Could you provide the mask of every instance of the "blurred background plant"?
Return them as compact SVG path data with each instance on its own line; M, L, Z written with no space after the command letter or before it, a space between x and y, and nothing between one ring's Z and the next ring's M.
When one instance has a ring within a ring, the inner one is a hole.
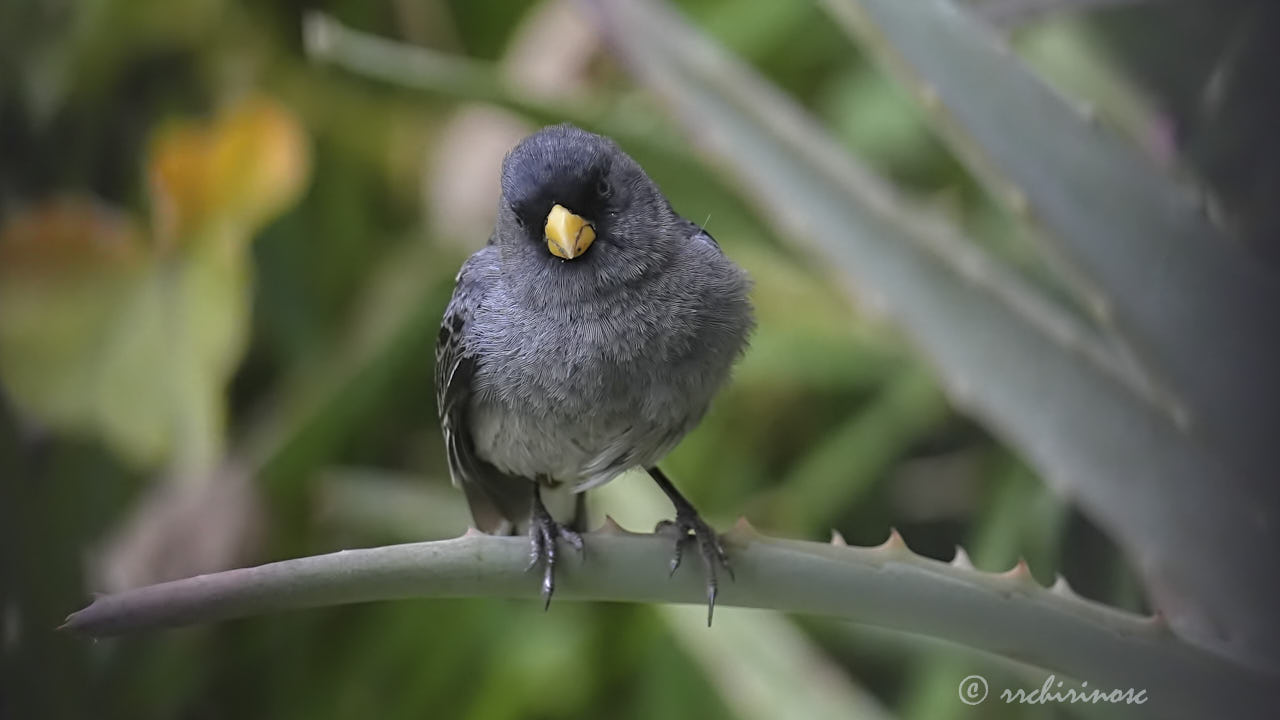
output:
M931 366L947 361L915 349L879 317L895 310L893 297L851 306L847 285L857 280L800 251L759 190L708 149L744 138L681 102L678 89L572 3L442 0L326 3L334 22L291 3L11 0L0 6L0 512L3 538L0 715L13 718L150 717L944 717L968 712L955 695L961 677L982 672L994 687L1038 687L1038 671L945 645L828 621L728 611L706 632L699 609L557 604L545 616L535 604L490 600L405 602L305 612L96 644L50 631L90 593L339 547L456 535L467 523L461 499L447 484L431 388L432 340L457 267L492 227L501 154L535 126L566 119L613 136L649 170L682 213L700 220L755 277L760 326L751 350L701 428L672 455L668 469L694 501L722 522L740 513L771 534L821 540L832 527L854 544L878 544L896 526L916 552L946 560L963 544L979 568L1002 571L1023 556L1042 583L1061 572L1082 595L1140 611L1151 602L1127 555L1074 506L1040 482L1036 452L1004 445L949 404ZM1230 226L1259 266L1274 265L1280 159L1267 134L1280 118L1268 34L1280 21L1270 2L1057 3L972 0L973 11L1007 30L1018 52L1095 120L1118 130L1170 176L1198 177L1213 219ZM1045 258L1011 198L987 191L929 119L948 87L898 85L828 13L810 2L687 0L677 4L693 24L812 112L840 143L1085 325L1103 324L1075 278ZM639 529L655 519L625 479L601 492L598 505ZM986 705L984 716L1094 716L1096 708ZM1152 405L1180 412L1155 386ZM733 145L749 165L761 146ZM380 45L352 28L401 43ZM1189 537L1215 548L1220 536Z

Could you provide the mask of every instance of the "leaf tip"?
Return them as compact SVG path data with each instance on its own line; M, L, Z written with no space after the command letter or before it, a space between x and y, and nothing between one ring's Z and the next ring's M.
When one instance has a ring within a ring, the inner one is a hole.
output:
M83 627L83 613L97 601L101 594L95 593L95 597L88 607L72 612L66 616L62 623L55 628L55 632L66 633L79 633Z

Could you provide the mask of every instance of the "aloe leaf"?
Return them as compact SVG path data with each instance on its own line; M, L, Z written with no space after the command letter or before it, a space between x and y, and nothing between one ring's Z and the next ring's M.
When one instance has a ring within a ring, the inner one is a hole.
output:
M1055 14L1066 13L1076 13L1118 6L1131 5L1152 0L966 0L966 4L987 21L999 26L1006 27L1026 24Z
M886 712L869 694L838 668L791 620L776 612L750 612L733 608L716 608L714 632L708 632L706 611L702 606L664 606L658 610L679 644L701 665L711 682L720 689L723 699L742 720L770 720L774 718L854 717L875 720L886 717ZM670 502L644 471L634 470L593 492L592 506L627 526L650 527L670 516Z
M743 720L847 716L876 720L888 717L871 696L842 674L817 646L787 618L779 614L723 608L715 612L715 632L707 632L705 608L664 606L658 612L678 643L701 665L710 682L721 690L722 699ZM419 478L363 468L337 468L324 472L320 486L323 517L338 526L361 531L362 535L406 539L443 535L464 525L468 512L461 494L446 481L430 484ZM612 483L592 495L591 506L626 518L624 522L639 526L652 525L669 511L669 502L642 473L633 473L624 481Z
M955 402L979 418L1014 447L1059 491L1075 500L1119 541L1149 582L1157 582L1163 598L1195 598L1162 606L1200 641L1265 662L1258 648L1275 648L1275 585L1240 548L1280 548L1253 497L1220 490L1241 482L1240 469L1175 423L1167 398L1130 364L1107 350L1107 344L1055 308L929 213L900 200L885 184L862 168L801 109L659 5L622 0L597 0L589 4L612 46L641 80L666 99L688 129L784 229L846 279L864 302L884 309L933 362ZM1215 542L1231 527L1230 548ZM1214 626L1217 635L1194 631Z
M913 555L896 535L879 548L860 548L766 538L742 521L723 537L734 562L735 580L722 584L719 604L817 614L925 634L995 652L1097 684L1145 690L1146 703L1137 708L1155 717L1203 717L1229 706L1236 717L1266 717L1277 701L1276 676L1252 670L1175 638L1159 618L1144 618L1081 599L1062 586L1049 590L1037 584L1022 564L998 576ZM412 597L537 597L538 585L527 573L528 539L469 533L457 539L345 551L190 578L101 597L68 618L65 629L100 636L299 608ZM691 562L668 578L669 537L629 533L610 523L588 535L585 560L560 564L556 601L603 600L703 604L706 596L701 570Z
M997 480L997 486L989 496L981 522L976 523L971 537L964 543L972 564L979 569L1007 568L1023 556L1030 567L1048 570L1057 566L1058 547L1063 536L1067 507L1047 492L1022 464L1006 463ZM930 654L914 667L900 695L905 701L900 709L903 720L944 720L969 716L968 708L956 702L956 680L974 672L975 659L968 655L952 651ZM993 663L989 670L980 665L976 668L989 680L1018 677L1017 673ZM1044 679L1043 675L1037 679L1027 678L1025 685L1038 688ZM1026 554L1021 556L1015 551L1019 548L1027 548Z
M1032 73L991 31L949 0L903 3L890 0L827 0L826 7L924 98L945 138L1002 199L1043 232L1050 247L1091 290L1087 305L1117 330L1120 338L1186 404L1189 420L1248 471L1261 476L1271 468L1270 430L1280 422L1280 381L1270 369L1280 365L1280 347L1265 309L1280 305L1280 280L1209 220L1198 193L1162 173L1127 140L1074 107Z
M1244 565L1186 552L1194 542L1231 556L1241 547L1254 548L1252 561L1268 567L1280 562L1280 507L1274 481L1274 428L1280 425L1280 347L1269 310L1280 306L1280 280L1212 224L1190 190L1162 174L1126 139L1085 117L1034 75L985 27L949 0L827 0L826 6L924 97L945 137L1002 198L1043 231L1049 247L1092 289L1089 303L1127 349L1177 397L1187 442L1197 444L1222 469L1177 481L1152 476L1146 495L1129 502L1147 505L1160 496L1170 509L1164 521L1174 536L1182 514L1196 515L1203 530L1170 545L1171 537L1137 537L1121 528L1128 517L1147 512L1105 491L1080 498L1086 504L1116 503L1107 524L1141 563L1148 586L1177 628L1203 641L1276 663L1280 658L1280 623L1272 610L1280 600L1280 587ZM1197 499L1209 492L1233 499L1206 507ZM1216 544L1228 527L1233 535L1228 546ZM1208 565L1237 566L1228 574Z

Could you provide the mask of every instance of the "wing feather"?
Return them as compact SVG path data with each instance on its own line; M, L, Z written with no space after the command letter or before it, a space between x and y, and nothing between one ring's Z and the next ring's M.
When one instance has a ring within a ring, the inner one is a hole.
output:
M454 484L464 490L475 524L479 529L493 533L508 532L527 515L533 485L529 481L504 474L477 456L470 433L468 414L477 371L481 362L474 350L474 316L477 305L484 298L479 278L475 277L475 255L459 273L454 294L446 310L437 340L435 379L437 404L451 478Z

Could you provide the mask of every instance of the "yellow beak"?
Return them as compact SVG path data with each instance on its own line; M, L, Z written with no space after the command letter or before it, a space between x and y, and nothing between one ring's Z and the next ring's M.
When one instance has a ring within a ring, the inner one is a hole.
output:
M589 222L556 203L547 216L545 227L548 249L553 255L565 259L572 259L585 253L596 237L594 228Z

